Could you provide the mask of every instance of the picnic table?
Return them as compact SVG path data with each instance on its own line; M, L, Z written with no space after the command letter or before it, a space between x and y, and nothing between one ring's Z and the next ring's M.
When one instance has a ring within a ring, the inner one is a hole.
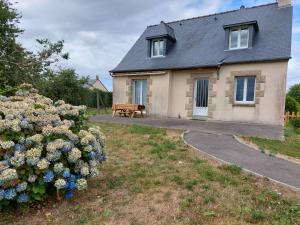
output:
M142 117L143 117L143 111L145 110L145 106L144 105L134 104L113 104L112 107L112 113L113 111L112 117L116 117L115 116L117 113L122 116L133 118L137 112L140 112Z

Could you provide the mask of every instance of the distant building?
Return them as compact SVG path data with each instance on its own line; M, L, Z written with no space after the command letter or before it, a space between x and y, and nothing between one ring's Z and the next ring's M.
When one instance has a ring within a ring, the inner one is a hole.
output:
M87 88L93 89L97 89L104 92L108 92L108 90L105 86L100 80L98 75L97 74L96 79L89 79L86 85L84 86Z

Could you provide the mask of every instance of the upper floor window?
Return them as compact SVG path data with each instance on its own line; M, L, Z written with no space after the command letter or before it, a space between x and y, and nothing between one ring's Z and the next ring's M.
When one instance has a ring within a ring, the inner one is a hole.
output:
M232 50L237 49L241 49L248 48L249 44L249 28L247 27L243 27L245 28L233 28L230 30L229 41L229 49Z
M151 57L163 57L164 55L164 50L165 40L163 39L154 39L156 40L152 40L151 47Z

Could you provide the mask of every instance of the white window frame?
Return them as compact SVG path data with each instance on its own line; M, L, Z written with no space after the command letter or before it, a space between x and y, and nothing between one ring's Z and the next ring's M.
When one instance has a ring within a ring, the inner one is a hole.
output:
M256 76L236 76L234 79L235 84L234 97L234 102L237 104L255 104L256 86ZM254 89L254 94L253 101L247 101L247 95L248 83L248 79L249 77L253 77L255 78ZM237 78L244 78L244 86L243 95L243 99L242 101L238 101L236 100L237 88Z
M132 98L132 103L137 104L138 104L142 105L143 103L143 86L140 82L140 94L139 92L140 97L139 95L140 102L138 103L135 102L135 99L136 95L135 97L136 89L136 82L146 80L147 83L147 79L135 79L133 80L132 81L133 88L132 91L133 89ZM146 106L146 101L145 104Z
M250 37L249 31L250 33L249 27L242 27L238 28L232 28L229 33L229 50L232 50L245 49L249 48L249 35ZM241 43L241 31L243 30L248 30L247 42L247 46L243 46L242 48ZM231 44L231 32L235 32L233 31L238 31L238 34L237 47L232 47Z
M163 45L163 49L164 49L165 41L164 39L155 39L151 41L151 57L154 58L164 57L164 53L163 51L161 55L160 56L160 51L159 51L161 43ZM154 49L155 45L154 44L155 42L159 42L159 48L157 52L159 53L156 55L154 55Z

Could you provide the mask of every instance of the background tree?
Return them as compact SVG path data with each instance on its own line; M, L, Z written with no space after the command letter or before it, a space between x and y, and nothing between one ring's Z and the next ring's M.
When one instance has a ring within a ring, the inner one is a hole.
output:
M296 85L291 86L288 92L288 96L291 96L292 97L300 103L300 83L298 84L294 84Z
M299 102L292 97L288 95L286 98L285 107L285 111L288 112L300 112L300 106Z
M18 79L24 79L23 72L20 66L23 64L26 53L25 49L22 48L21 45L16 42L16 38L24 31L17 26L21 17L17 11L11 7L13 5L5 0L0 0L0 88L8 85L15 86Z
M56 72L48 70L44 76L42 81L40 81L38 85L41 93L42 94L54 100L62 99L69 103L76 105L80 104L83 100L84 92L87 90L84 87L87 81L87 77L79 77L75 72L75 70L71 69L63 69L63 70Z
M37 39L37 44L42 48L35 53L34 53L23 48L21 44L17 42L17 37L23 33L23 30L18 27L21 17L18 11L12 8L12 4L7 0L0 0L0 90L7 86L16 86L21 83L26 82L36 85L35 82L38 82L48 70L52 70L54 64L58 64L63 59L68 59L69 57L68 53L63 53L64 41L59 41L52 43L47 39Z
M15 87L24 82L32 84L38 89L40 93L54 100L61 99L68 103L76 105L84 104L92 107L96 107L96 92L84 87L89 77L79 77L73 69L65 69L63 62L69 59L69 54L63 51L64 45L64 41L52 42L46 38L36 40L38 46L38 50L34 52L26 49L17 41L18 36L22 34L23 30L19 26L21 17L20 13L13 8L13 4L8 0L0 0L0 95L10 95L17 91ZM105 103L106 106L110 106L112 101L111 93L101 93L101 97Z

